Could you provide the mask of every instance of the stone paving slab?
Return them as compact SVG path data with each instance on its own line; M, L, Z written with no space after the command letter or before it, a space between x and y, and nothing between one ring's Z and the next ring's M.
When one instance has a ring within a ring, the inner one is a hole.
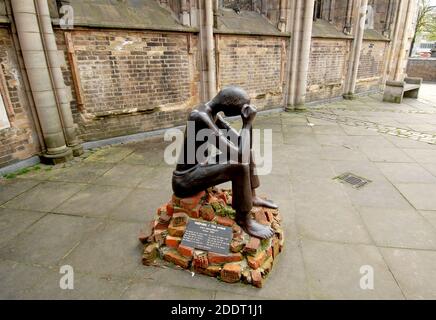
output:
M261 186L258 193L273 199L280 205L286 241L284 248L264 288L258 289L241 285L224 284L214 279L171 268L144 267L140 260L141 253L137 238L138 230L155 214L155 210L172 195L170 181L173 167L163 163L163 153L167 144L160 136L141 141L88 150L82 158L66 164L49 167L44 165L11 179L0 179L0 299L34 298L39 299L183 299L187 298L210 299L414 299L435 298L436 268L436 148L436 104L432 93L436 86L425 84L419 100L405 99L402 105L382 103L379 95L315 106L304 112L261 114L256 120L256 126L273 131L272 174L261 177ZM59 288L59 267L67 263L75 269L75 290L66 291ZM371 180L369 184L358 190L333 179L346 171ZM361 289L361 266L370 266L374 272L374 289ZM240 122L231 121L238 127Z

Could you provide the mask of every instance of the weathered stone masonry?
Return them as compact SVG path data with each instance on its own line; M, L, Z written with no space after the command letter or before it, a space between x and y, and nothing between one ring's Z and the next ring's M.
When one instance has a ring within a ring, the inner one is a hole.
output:
M4 81L5 90L3 99L6 105L10 124L9 128L0 130L0 166L10 164L18 160L29 158L40 150L39 141L34 129L33 120L27 102L22 78L11 36L9 29L0 27L0 66Z
M77 108L77 94L74 90L73 104L75 107L73 111L75 120L79 127L79 136L85 140L93 140L169 127L181 124L185 121L187 112L199 102L198 87L199 76L197 62L197 37L191 34L177 33L160 33L82 30L70 32L76 60L83 104L82 108ZM57 39L59 48L63 48L67 57L67 50L63 30L57 30ZM64 73L65 82L74 87L70 66L66 66Z
M210 94L228 85L238 85L246 89L259 110L284 107L288 110L303 107L305 103L329 100L383 89L385 80L401 79L405 74L405 67L413 10L412 0L364 0L308 1L286 0L226 1L204 0L179 2L175 0L126 1L114 3L108 0L95 0L91 2L68 1L74 8L74 28L62 30L59 26L59 1L48 0L57 47L64 55L60 60L66 92L71 91L71 111L78 138L82 141L91 141L166 128L184 124L188 114L198 103L209 100ZM11 126L0 131L0 167L45 152L47 146L38 129L50 123L40 117L31 94L26 94L23 80L29 79L27 73L21 74L18 62L21 54L10 34L15 27L12 7L3 5L17 0L0 0L0 60L4 82L1 94L8 96L8 119ZM363 40L356 40L358 9L367 2L373 14L366 16ZM360 55L353 54L353 47L361 41ZM44 1L22 0L28 2L29 7ZM59 117L64 117L64 110L58 106Z
M218 87L222 88L228 85L237 85L243 87L251 96L254 104L262 109L281 106L283 99L283 90L285 83L285 65L286 49L288 42L287 38L273 37L237 36L221 35L217 35L218 39L217 53L218 75Z

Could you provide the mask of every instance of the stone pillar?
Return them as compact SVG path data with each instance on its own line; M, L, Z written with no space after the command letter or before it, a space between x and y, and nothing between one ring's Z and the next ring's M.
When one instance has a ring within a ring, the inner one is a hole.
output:
M216 73L215 50L214 43L213 24L214 18L213 9L213 5L212 0L205 0L205 18L206 46L207 56L208 78L208 100L214 97L216 93Z
M306 0L305 5L303 18L300 53L298 61L299 70L298 75L298 79L296 91L295 109L304 109L305 100L307 87L307 81L309 65L310 54L310 50L312 38L313 15L314 7L314 0Z
M399 49L397 62L395 70L394 80L398 81L402 81L404 77L404 72L406 64L407 64L408 56L405 51L410 47L409 35L410 37L411 33L409 33L412 22L414 3L417 1L411 0L407 0L407 6L405 9L405 19L402 23L403 33L401 41L400 49Z
M43 161L51 163L58 163L66 161L73 157L72 150L67 147L58 110L49 70L43 45L35 5L33 0L12 0L12 8L19 41L30 86L46 148L46 152L42 156Z
M353 99L354 97L357 78L358 69L360 61L360 56L363 39L365 24L365 20L368 0L362 0L358 2L358 6L356 9L355 21L354 26L354 37L352 43L351 58L350 56L349 64L347 80L345 84L345 92L343 96L346 99Z
M304 109L307 84L307 77L309 62L311 41L314 4L314 0L305 1L301 0L295 0L292 14L293 20L291 44L289 62L288 77L288 86L286 104L285 110L290 111L297 109Z
M66 64L60 60L63 58L62 52L58 51L49 13L48 4L46 0L36 0L37 16L39 16L41 33L43 38L43 43L52 80L55 94L56 96L65 135L67 146L71 148L75 157L83 154L83 148L79 142L76 135L74 122L71 110L70 101L71 92L66 89L61 68L62 64Z
M292 0L292 7L290 23L289 30L290 28L291 34L290 48L288 51L289 56L288 63L289 67L287 68L288 82L286 99L285 104L285 111L293 111L295 103L295 94L297 74L298 65L297 65L299 42L300 33L301 25L301 19L303 0Z

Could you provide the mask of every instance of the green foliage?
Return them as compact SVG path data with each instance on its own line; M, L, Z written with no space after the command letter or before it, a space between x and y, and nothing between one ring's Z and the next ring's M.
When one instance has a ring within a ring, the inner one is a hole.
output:
M9 179L13 179L19 176L29 173L29 172L41 170L41 167L38 165L34 165L36 166L20 169L15 172L7 174L4 175L4 178ZM51 167L47 169L50 169L51 171ZM48 170L46 169L45 169L46 171Z

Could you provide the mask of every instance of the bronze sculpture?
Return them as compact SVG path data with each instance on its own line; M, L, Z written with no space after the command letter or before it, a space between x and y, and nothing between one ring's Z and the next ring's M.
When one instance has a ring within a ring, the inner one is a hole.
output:
M222 89L211 101L200 105L190 113L188 121L195 125L194 136L186 130L184 140L184 145L176 169L173 173L172 184L174 194L179 197L189 197L216 185L230 181L232 182L232 206L236 213L236 222L251 235L264 239L272 237L275 232L268 226L263 225L250 218L250 212L253 206L261 206L275 209L278 206L271 201L260 198L256 195L255 190L260 185L258 177L255 173L255 165L252 155L252 126L257 111L250 103L250 98L244 90L238 87L232 86ZM193 152L197 153L202 143L196 140L196 135L203 129L209 130L216 137L210 141L218 150L226 154L237 153L238 162L228 157L224 161L220 159L214 163L208 163L206 154L202 157L191 157ZM223 112L227 116L241 116L243 123L241 134L233 128L217 113ZM189 143L195 140L194 150L189 150ZM231 142L237 140L237 145Z

